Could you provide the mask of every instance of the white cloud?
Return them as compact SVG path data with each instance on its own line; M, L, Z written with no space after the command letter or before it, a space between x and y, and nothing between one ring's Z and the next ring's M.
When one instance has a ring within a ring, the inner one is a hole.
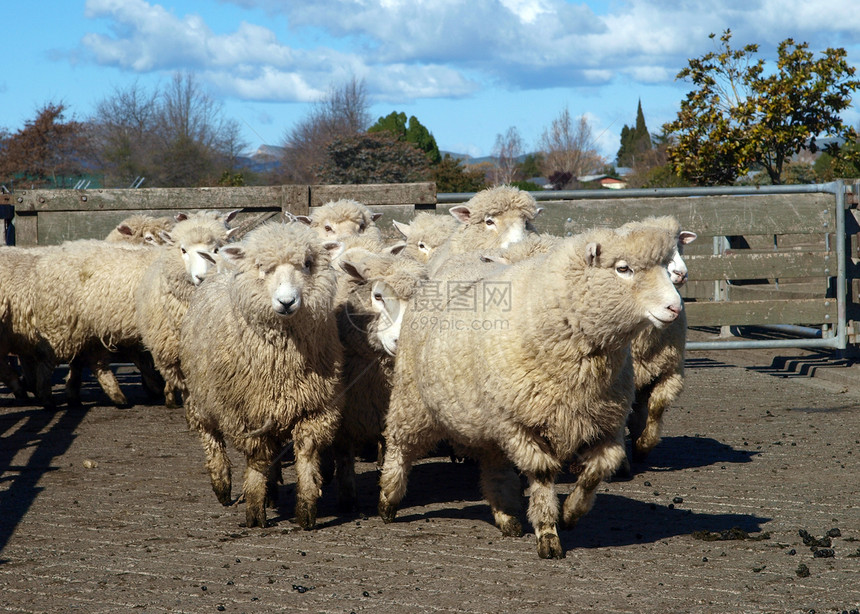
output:
M856 45L849 53L860 54L860 12L853 9L854 0L833 0L824 11L817 2L790 0L623 0L611 3L608 13L597 15L585 3L571 0L429 0L318 0L312 3L269 0L220 0L279 17L263 24L241 21L229 33L216 33L206 19L196 14L178 15L148 0L87 0L87 17L108 21L109 34L87 34L81 42L95 62L141 72L156 71L197 70L221 90L241 99L307 101L353 75L365 79L373 100L405 101L414 99L465 96L488 84L513 90L589 86L629 80L636 84L669 84L688 60L715 48L707 34L733 28L733 46L761 42L764 54L787 36L809 43L814 52L835 45ZM289 28L277 32L268 26L285 19ZM298 40L313 40L316 47L303 46Z

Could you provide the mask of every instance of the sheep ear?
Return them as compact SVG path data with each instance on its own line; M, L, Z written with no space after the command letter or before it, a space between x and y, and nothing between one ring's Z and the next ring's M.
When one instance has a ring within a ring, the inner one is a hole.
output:
M591 242L586 245L585 252L587 266L594 266L599 258L600 252L600 245L595 242Z
M453 217L462 223L468 223L471 215L471 212L469 208L463 205L452 207L449 212Z
M227 230L226 236L228 239L232 239L235 234L239 233L240 229L240 227L234 227Z
M398 232L405 238L408 239L411 228L409 224L405 224L394 219L393 225Z
M681 231L679 235L679 241L682 245L686 245L692 242L697 238L697 234L693 232L689 231Z
M327 241L322 244L324 250L330 253L337 253L343 248L343 244L337 241Z
M161 230L158 234L162 241L167 245L171 245L171 246L175 244L175 242L170 234L166 230Z
M358 264L348 261L342 261L338 263L342 270L353 278L359 281L366 281L367 279L364 273L361 269Z
M184 213L179 213L174 216L175 221L178 222L184 221L188 219L188 215Z
M296 221L300 222L306 225L310 226L312 225L312 221L310 217L302 215L298 216L294 216Z
M542 207L538 207L536 210L534 217L536 217L541 214L544 210L544 208Z
M375 222L376 220L380 219L383 215L383 213L376 212L371 214L371 221Z
M204 259L208 261L212 264L217 264L216 260L215 259L212 255L207 252L203 251L198 251L198 254Z
M237 209L230 211L223 216L223 222L226 224L233 220L241 211L241 209Z
M237 245L232 246L228 246L222 247L219 253L228 260L233 261L237 261L242 259L246 256L244 249Z
M116 230L121 234L127 236L133 236L133 231L129 225L125 223L120 223L122 224L117 225Z
M482 254L480 257L480 261L488 263L496 263L505 265L509 265L511 264L510 260L505 257L500 255L490 254Z
M407 246L406 242L399 242L385 248L382 253L387 254L394 255L398 255Z

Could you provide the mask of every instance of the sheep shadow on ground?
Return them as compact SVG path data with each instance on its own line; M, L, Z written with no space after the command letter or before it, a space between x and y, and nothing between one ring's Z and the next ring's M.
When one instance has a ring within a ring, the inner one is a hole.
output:
M0 492L0 541L0 552L2 552L16 528L42 490L38 484L46 472L57 470L52 465L55 459L66 453L76 438L75 432L88 412L82 408L54 412L38 408L0 413L0 480L10 485ZM11 465L18 453L26 449L31 449L28 459L19 465Z
M689 509L646 502L614 494L599 493L595 500L594 508L579 521L575 528L559 533L565 550L580 548L594 548L653 543L663 539L700 532L720 533L737 528L748 534L760 533L763 525L773 519L747 514L723 513L719 514L699 513Z

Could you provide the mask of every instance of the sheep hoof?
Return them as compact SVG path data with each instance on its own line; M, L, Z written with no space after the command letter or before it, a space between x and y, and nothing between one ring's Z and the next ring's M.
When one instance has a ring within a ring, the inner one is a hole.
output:
M523 534L523 529L519 520L515 518L511 518L499 524L499 528L504 536L509 537L521 537Z
M565 558L565 553L562 548L558 535L549 533L540 536L538 540L538 556L543 559L548 559L552 558L557 559Z
M384 523L390 523L394 521L397 511L397 506L395 505L380 501L378 507L378 512Z
M217 484L213 482L212 485L213 490L219 502L224 506L230 506L233 502L231 498L231 484Z
M248 505L246 508L246 526L249 528L257 527L266 528L268 525L266 518L265 506L254 506Z
M317 508L315 502L306 502L298 501L296 504L295 514L297 523L305 530L310 530L314 529L316 524Z

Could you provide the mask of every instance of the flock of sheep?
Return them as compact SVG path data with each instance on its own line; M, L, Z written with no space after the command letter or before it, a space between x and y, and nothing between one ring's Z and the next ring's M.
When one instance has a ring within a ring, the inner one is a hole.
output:
M521 474L529 481L527 517L534 530L540 558L564 557L556 525L573 526L591 507L597 485L616 471L630 471L625 442L628 429L634 458L644 458L658 442L663 411L682 389L686 318L677 288L687 279L681 248L696 237L669 217L651 218L613 229L599 228L565 239L534 233L531 221L541 212L531 194L506 185L482 191L447 215L417 213L409 224L393 223L404 239L390 245L375 224L379 216L352 199L328 203L307 217L263 224L238 239L230 224L235 215L205 211L169 219L135 216L120 224L105 240L79 240L52 247L0 247L0 378L18 398L25 400L30 389L45 407L52 407L51 377L56 365L68 362L67 401L80 403L81 370L88 366L114 404L128 404L109 365L120 355L138 365L144 386L171 406L183 405L188 425L200 435L213 490L221 504L233 503L227 441L247 458L242 489L248 526L266 526L266 506L275 504L285 446L292 445L296 475L296 522L313 529L327 466L332 465L341 509L356 508L355 452L370 442L380 449L379 512L385 523L394 520L412 464L443 440L480 463L482 492L503 535L520 536ZM572 492L561 506L553 483L564 465L574 460L580 469ZM9 356L16 354L21 370L15 370Z

